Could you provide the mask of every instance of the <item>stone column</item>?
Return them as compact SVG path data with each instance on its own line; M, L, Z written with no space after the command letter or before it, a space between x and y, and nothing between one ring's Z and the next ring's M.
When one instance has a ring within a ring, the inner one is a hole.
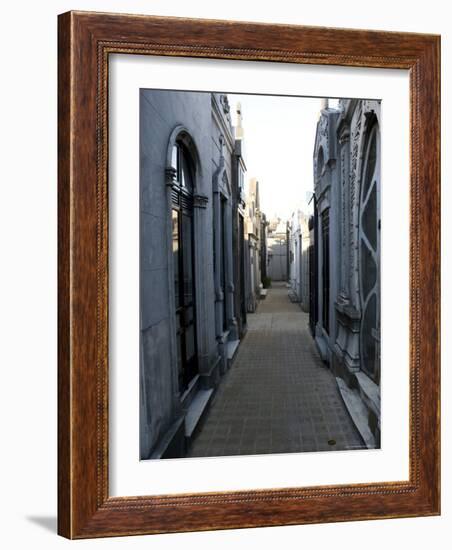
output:
M350 214L348 181L350 172L350 133L348 128L345 128L341 135L339 140L340 146L341 171L340 176L340 200L341 210L340 212L341 218L340 222L341 226L341 267L340 290L339 296L344 302L349 300L349 278L350 264L349 260L350 256L349 227Z
M231 199L229 199L226 213L225 228L223 228L225 232L225 239L227 256L226 261L226 276L225 287L226 295L224 298L224 306L226 309L228 324L228 328L230 331L229 340L237 340L238 338L237 322L234 309L234 294L235 290L234 283L233 257L232 236L232 210Z
M215 291L215 315L216 337L218 342L220 343L223 331L222 322L222 306L224 298L223 292L221 288L221 234L222 230L221 225L221 198L218 184L214 185L213 194L213 215L215 232L214 233L215 263L214 277Z
M353 117L351 127L350 160L349 197L350 222L349 226L350 230L350 270L349 268L350 277L349 282L350 286L349 291L350 301L358 312L360 311L359 266L359 241L358 237L359 227L359 205L360 179L359 175L361 167L362 159L361 143L362 139L361 131L362 123L362 106L360 101Z
M336 309L338 321L338 332L336 343L337 363L335 367L336 373L350 384L352 374L359 369L359 329L360 317L358 267L358 256L359 176L360 165L359 152L361 133L361 121L358 107L358 113L354 113L351 118L347 112L347 120L342 122L339 135L341 166L341 257L341 273L340 290L336 305Z
M206 255L209 244L206 239L206 233L205 229L206 221L206 210L208 202L208 197L200 193L195 193L193 197L194 244L195 260L195 278L196 300L197 322L198 362L199 373L204 374L208 372L210 367L209 362L209 355L208 336L206 324L207 315L206 290L206 279L209 275L206 271Z

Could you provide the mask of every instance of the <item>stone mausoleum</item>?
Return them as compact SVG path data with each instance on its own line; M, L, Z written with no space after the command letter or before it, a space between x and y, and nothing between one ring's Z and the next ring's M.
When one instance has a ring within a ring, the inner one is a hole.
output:
M185 456L188 447L197 425L223 375L229 367L240 339L246 330L246 316L244 258L245 254L244 230L245 200L244 184L246 167L242 152L241 134L236 137L227 96L222 94L142 89L140 93L140 300L141 307L140 356L140 459ZM241 114L237 113L237 127L241 127Z
M368 447L379 447L380 443L380 101L350 99L339 101L336 108L330 107L325 99L318 121L314 152L314 217L310 224L313 243L312 288L311 327L322 358L331 366L348 409Z

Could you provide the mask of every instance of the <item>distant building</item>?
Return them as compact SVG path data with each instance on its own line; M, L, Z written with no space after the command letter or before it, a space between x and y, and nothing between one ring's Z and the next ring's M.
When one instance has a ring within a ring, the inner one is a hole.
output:
M292 214L289 229L289 251L290 283L293 299L300 303L303 310L309 312L309 256L310 234L308 226L308 216L299 209Z
M236 108L235 145L233 154L232 171L232 221L233 227L232 236L233 240L234 274L234 295L235 313L239 338L243 337L247 329L247 310L246 277L245 267L247 263L246 259L248 255L247 244L245 236L246 203L245 182L246 166L244 157L245 157L243 134L241 106L239 103Z
M267 264L268 266L267 235L268 222L266 216L263 212L261 215L261 221L260 244L260 263L261 277L263 285L266 286L268 283Z
M341 100L337 109L329 108L327 101L321 112L317 128L314 152L315 213L310 223L313 243L312 257L315 265L312 271L313 280L311 322L317 344L322 356L330 365L337 378L339 387L361 434L370 447L378 446L380 439L380 102L367 100Z
M262 286L261 267L261 247L262 217L260 209L259 188L259 183L256 178L251 178L248 183L248 193L246 201L245 236L248 247L248 253L245 257L245 271L246 303L248 312L252 312L256 311Z
M282 221L279 217L269 221L267 229L267 276L273 281L288 281L289 275L289 271L288 266L289 262L288 245L288 225L286 221Z

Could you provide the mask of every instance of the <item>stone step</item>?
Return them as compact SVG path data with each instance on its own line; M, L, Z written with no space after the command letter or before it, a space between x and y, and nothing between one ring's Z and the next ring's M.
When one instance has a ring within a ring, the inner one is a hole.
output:
M227 350L227 358L229 363L231 363L238 349L240 342L240 340L231 340L233 341L228 341L226 345Z
M214 391L213 389L209 389L205 390L199 390L196 394L191 403L187 411L185 418L185 437L191 438L201 417L203 413L207 407L212 396Z
M376 448L376 441L374 436L370 429L368 422L368 411L361 398L358 391L349 388L341 378L335 378L344 403L349 413L367 448L372 449Z

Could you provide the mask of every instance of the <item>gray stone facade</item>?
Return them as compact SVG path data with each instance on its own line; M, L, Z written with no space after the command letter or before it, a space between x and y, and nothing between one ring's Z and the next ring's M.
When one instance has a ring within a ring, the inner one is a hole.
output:
M311 324L320 353L333 370L348 408L369 447L378 447L380 440L380 129L380 103L376 101L354 100L340 100L337 109L329 108L327 102L321 112L317 128L314 152L314 175L315 211L311 234L315 247L315 311L311 312Z
M305 312L309 312L309 256L310 234L308 226L308 216L299 209L294 212L290 221L289 236L289 255L290 277L290 284L293 294L292 294L294 301L297 301Z
M325 104L318 121L314 154L314 215L310 218L297 210L290 221L278 219L268 221L260 208L259 183L256 178L249 179L245 195L246 168L240 108L238 104L234 127L227 95L217 93L140 90L140 459L185 457L220 384L228 370L260 300L267 295L262 282L272 278L281 293L309 313L310 327L322 359L330 366L340 392L366 446L379 447L380 429L380 105L375 101L342 100L334 110Z
M247 249L245 256L245 283L246 305L247 311L251 313L256 311L260 297L262 285L261 264L261 256L262 248L261 244L262 222L259 193L259 183L256 178L251 178L248 183L248 192L246 200L245 223L245 238Z
M247 330L247 300L246 296L247 268L247 239L245 238L246 214L246 204L245 181L246 166L243 151L243 133L241 123L241 113L239 109L237 112L237 124L235 127L235 135L236 137L232 168L232 227L234 266L234 285L235 283L234 296L235 313L239 340L245 335Z
M227 97L220 94L153 90L140 90L140 371L140 455L141 459L183 456L198 422L223 374L227 369L247 320L241 316L239 328L236 313L235 279L240 276L238 225L237 213L242 189L244 163L235 139ZM190 366L184 365L182 358L190 356Z
M275 220L270 220L267 229L267 273L269 278L273 281L288 281L289 279L288 230L288 225L286 221L277 219Z

